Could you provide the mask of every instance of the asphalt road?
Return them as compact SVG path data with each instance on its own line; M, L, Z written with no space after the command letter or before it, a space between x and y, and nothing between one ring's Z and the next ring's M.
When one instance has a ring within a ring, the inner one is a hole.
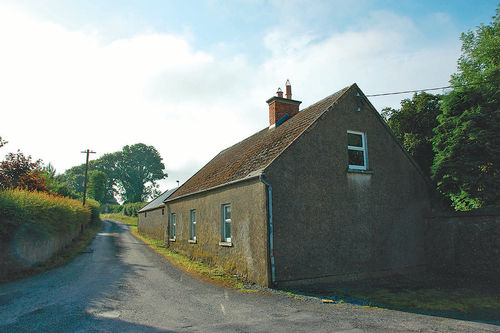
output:
M0 286L0 332L205 332L390 332L394 331L447 332L500 332L499 326L415 314L381 309L373 309L347 304L338 305L324 304L317 300L297 300L286 295L247 293L232 290L200 280L174 267L130 234L126 225L117 222L105 221L104 227L87 250L66 266L26 279Z

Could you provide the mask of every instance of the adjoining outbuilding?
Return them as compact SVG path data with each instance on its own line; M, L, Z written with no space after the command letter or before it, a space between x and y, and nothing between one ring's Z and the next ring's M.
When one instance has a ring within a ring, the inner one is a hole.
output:
M164 202L169 197L177 190L177 187L170 190L167 190L151 201L138 212L138 231L151 237L159 239L164 239L168 221L166 209Z

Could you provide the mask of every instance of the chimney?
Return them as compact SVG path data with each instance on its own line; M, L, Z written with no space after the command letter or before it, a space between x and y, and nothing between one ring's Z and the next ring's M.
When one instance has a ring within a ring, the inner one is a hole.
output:
M286 84L286 97L287 99L291 99L292 98L291 87L290 81L287 79L285 86Z
M272 97L266 101L269 106L269 128L272 128L280 124L288 118L283 118L286 114L290 118L294 116L299 112L299 107L302 101L291 100L291 85L289 79L286 82L286 98L283 98L283 92L279 87L277 91L277 95ZM278 121L283 120L280 122Z

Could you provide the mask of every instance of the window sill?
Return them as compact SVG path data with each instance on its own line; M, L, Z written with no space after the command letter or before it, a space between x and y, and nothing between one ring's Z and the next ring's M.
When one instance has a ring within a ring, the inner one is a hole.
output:
M171 242L175 242L176 240L176 238L170 238L169 241Z
M373 170L369 169L354 169L348 168L347 171L348 173L352 173L369 174L373 174L374 172Z
M188 243L195 244L197 243L197 240L195 239L190 239L189 238Z
M228 247L232 247L233 245L233 243L231 242L224 242L223 241L219 242L220 247L221 246Z

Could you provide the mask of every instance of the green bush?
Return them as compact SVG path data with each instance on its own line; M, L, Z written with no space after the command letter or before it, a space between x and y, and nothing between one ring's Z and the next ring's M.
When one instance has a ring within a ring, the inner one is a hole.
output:
M32 192L21 190L13 190L9 189L0 191L0 238L6 240L10 239L18 228L22 225L28 223L40 224L41 228L52 234L60 234L73 231L90 222L99 219L99 205L91 200L87 206L83 207L81 202L73 199L51 195L39 192Z
M122 212L123 208L123 206L118 204L103 204L105 205L101 205L101 213L106 214L113 213L117 214Z
M98 223L100 220L100 206L99 202L93 199L88 199L87 198L86 203L90 210L91 214L90 221L94 224Z
M138 202L136 203L128 203L123 205L123 213L126 217L127 216L137 217L137 212L148 203Z

